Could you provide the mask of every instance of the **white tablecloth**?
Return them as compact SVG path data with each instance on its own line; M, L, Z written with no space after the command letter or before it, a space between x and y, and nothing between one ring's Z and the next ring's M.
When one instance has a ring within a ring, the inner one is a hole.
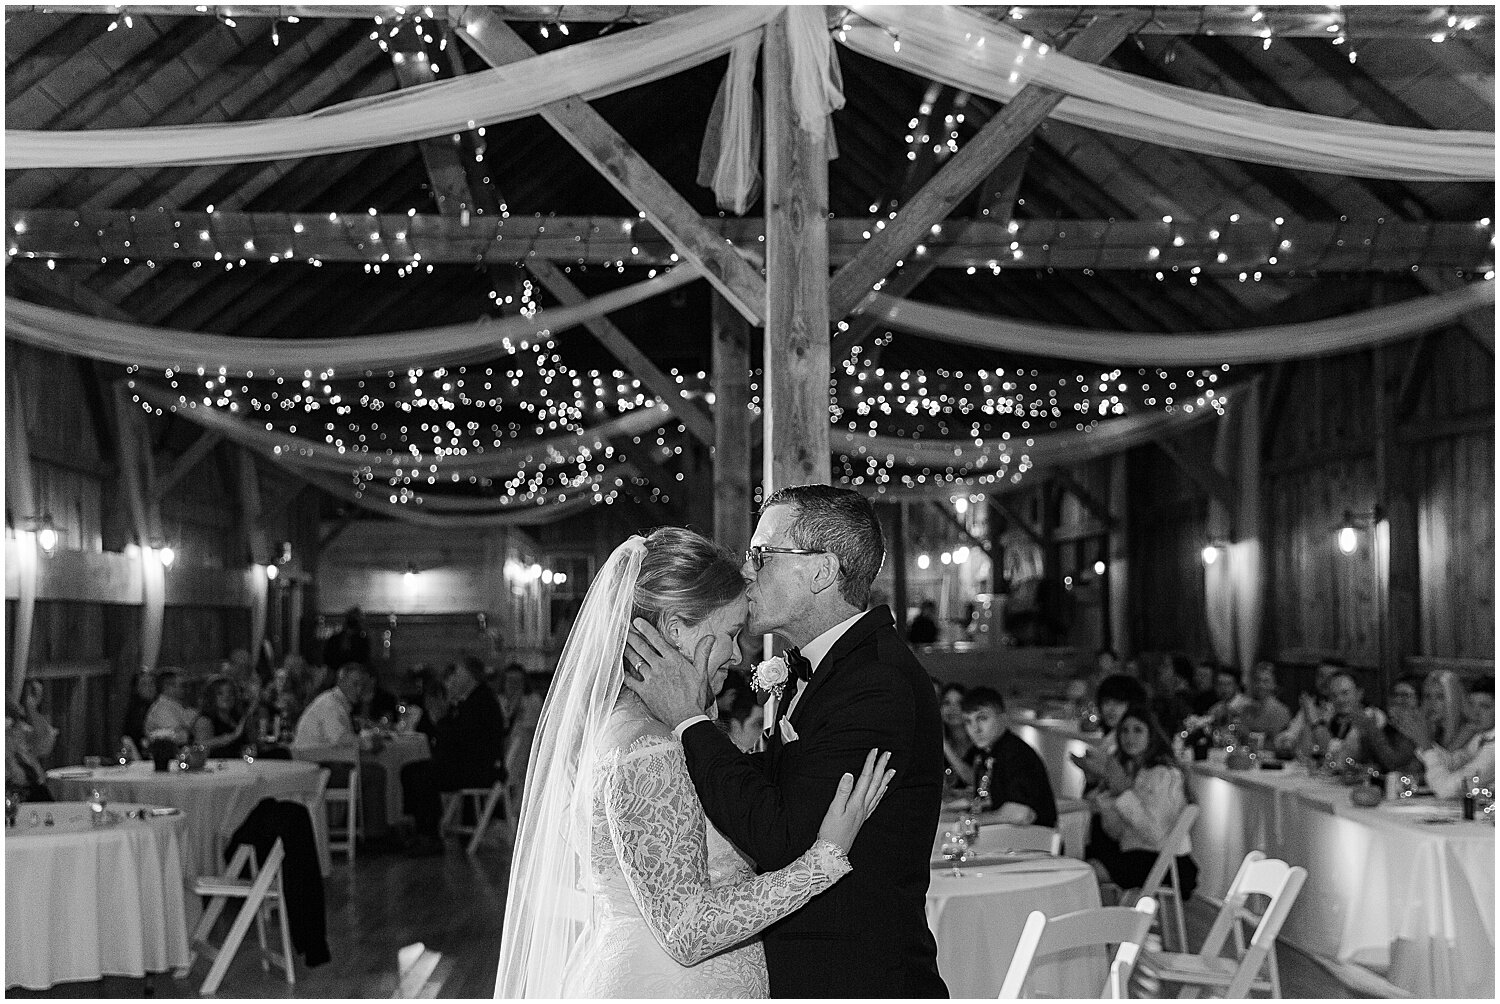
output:
M124 821L114 826L93 828L86 804L73 802L23 804L16 827L5 832L5 986L41 990L62 982L97 980L105 975L137 976L187 966L189 956L184 903L183 851L188 822L183 814ZM33 812L43 818L50 813L56 824L51 827L29 823ZM110 808L122 813L140 806L111 803Z
M994 998L998 993L1030 911L1041 910L1050 917L1100 905L1098 885L1090 866L1070 858L1021 860L1001 866L965 866L963 878L953 878L946 867L934 870L927 897L927 920L938 944L938 967L952 998ZM1108 971L1103 950L1079 950L1036 963L1031 990L1052 997L1098 997Z
M372 758L384 768L385 782L385 815L388 826L396 826L404 817L401 768L410 763L431 758L429 738L423 733L401 733L392 735L380 752Z
M251 765L240 759L209 760L210 771L156 773L150 761L135 762L124 767L105 767L85 773L79 768L60 768L48 772L48 786L58 800L85 800L96 787L112 801L129 801L181 808L187 815L187 840L183 864L188 882L200 875L222 874L225 864L223 853L231 837L260 800L267 797L309 803L316 788L320 768L316 764L290 761L258 759ZM311 810L315 833L326 827L325 813Z
M1349 789L1335 782L1309 777L1295 765L1283 771L1233 771L1200 762L1190 771L1196 798L1202 809L1193 833L1194 856L1200 867L1200 893L1221 898L1246 851L1256 848L1308 869L1308 879L1283 929L1282 938L1319 959L1352 988L1369 993L1401 992L1420 997L1495 997L1495 828L1490 823L1461 821L1457 802L1421 797L1364 809L1351 804Z
M1058 814L1057 828L1063 836L1063 854L1083 860L1091 819L1091 810L1087 802L1080 798L1056 797L1055 801ZM942 810L936 839L940 846L943 831L957 821L962 812L962 800ZM982 825L1006 825L996 823L995 813L983 813L978 817Z

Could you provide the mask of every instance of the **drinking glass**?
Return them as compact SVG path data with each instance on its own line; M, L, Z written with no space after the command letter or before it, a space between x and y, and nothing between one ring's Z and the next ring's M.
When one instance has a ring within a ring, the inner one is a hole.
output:
M959 864L968 857L969 845L969 839L960 833L949 830L945 832L942 850L943 857L952 865L951 876L957 878L964 877Z
M249 765L253 764L258 751L256 744L252 743L248 743L242 747L241 754L246 764Z

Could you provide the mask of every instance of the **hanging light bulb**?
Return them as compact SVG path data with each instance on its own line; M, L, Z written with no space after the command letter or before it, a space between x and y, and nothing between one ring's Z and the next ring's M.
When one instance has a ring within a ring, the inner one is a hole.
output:
M1096 576L1104 576L1107 567L1106 564L1103 560L1097 560L1094 564L1094 571Z
M1345 510L1343 524L1337 535L1337 543L1340 551L1346 554L1353 554L1358 548L1358 534L1354 524L1354 518L1351 511Z
M175 561L175 552L173 548L169 546L163 546L158 551L158 557L161 564L164 569L170 569Z
M41 526L37 533L37 542L44 552L49 555L53 553L58 543L58 537L52 522L50 515L44 515Z
M273 563L265 566L265 573L268 581L275 581L279 575L279 567Z
M1214 564L1219 556L1220 549L1218 545L1214 544L1209 544L1203 548L1201 554L1203 562L1206 566Z
M922 570L929 568L931 561L930 556L924 553L917 556L917 567Z

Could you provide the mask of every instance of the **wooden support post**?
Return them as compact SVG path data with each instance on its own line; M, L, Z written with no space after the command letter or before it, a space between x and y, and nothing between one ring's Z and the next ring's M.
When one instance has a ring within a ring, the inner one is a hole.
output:
M138 546L142 569L143 595L140 646L141 670L154 670L160 654L165 603L165 572L156 549L163 544L153 464L144 413L131 402L129 391L123 383L118 382L113 386L118 438L117 457L122 487Z
M1108 601L1107 619L1109 644L1123 659L1134 653L1133 640L1130 636L1130 586L1129 538L1128 451L1122 451L1109 457L1109 506L1115 518L1109 532L1107 579Z
M1045 546L1046 540L1042 534L1019 515L1001 496L990 496L988 501L992 508L1001 514L1006 520L1008 525L1012 525L1019 529L1039 546Z
M714 539L737 553L748 546L752 531L751 467L749 369L750 325L721 297L713 293L711 303L712 345L713 429Z
M184 453L180 455L169 471L156 482L156 498L161 500L180 481L184 479L212 450L222 438L220 434L205 429Z
M889 505L889 539L893 586L892 609L897 630L904 639L907 630L906 615L908 607L908 594L906 548L906 525L907 503L903 501Z
M765 428L764 487L767 496L783 487L830 481L829 412L830 369L827 219L828 183L825 137L816 137L798 126L792 102L788 15L785 11L765 28L764 66L766 250L764 424Z
M1377 549L1375 557L1379 613L1380 693L1386 693L1391 682L1401 674L1403 656L1422 654L1420 640L1420 584L1416 456L1399 434L1401 396L1390 348L1376 348L1372 368L1375 375L1374 399L1377 409L1375 456L1375 503L1383 509L1384 520L1376 525L1372 537Z

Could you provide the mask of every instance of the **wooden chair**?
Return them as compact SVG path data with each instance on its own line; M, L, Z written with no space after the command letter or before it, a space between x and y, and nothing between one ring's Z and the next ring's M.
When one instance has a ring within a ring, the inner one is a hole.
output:
M359 747L355 745L343 748L292 748L291 753L294 760L318 762L325 765L336 764L348 766L349 772L346 786L324 787L323 800L325 807L343 806L336 825L333 812L327 813L327 850L344 852L351 865L355 862L357 841L364 837L364 805L361 795L361 777Z
M215 994L252 921L256 924L262 968L267 971L273 963L284 971L288 984L295 984L294 960L285 901L282 867L285 852L282 842L278 837L263 864L257 867L253 847L245 843L238 847L223 876L201 876L194 881L193 893L211 898L189 940L194 954L189 960L190 969L199 950L214 961L199 991L203 995ZM243 903L222 945L215 947L206 939L230 899L244 899ZM281 940L280 959L268 949L266 934L266 914L273 906L276 912ZM248 878L242 877L248 868Z
M1057 857L1062 852L1062 835L1057 829L1035 825L1003 824L982 824L978 837L972 847L973 852L981 854L1005 850L1026 851L1044 851Z
M498 780L488 788L472 787L443 794L445 805L439 828L440 835L454 834L471 835L465 850L471 856L477 852L498 808L502 811L502 820L509 841L513 846L516 836L516 809L512 782ZM462 810L466 804L473 806L476 821L472 827L462 824Z
M1171 903L1176 939L1175 945L1165 945L1167 926L1164 914L1158 913L1158 919L1161 924L1164 946L1185 953L1188 949L1185 925L1185 906L1181 894L1177 861L1199 812L1198 805L1187 805L1164 840L1160 851L1142 886L1137 890L1129 890L1120 905L1128 905L1138 898L1152 897L1162 904ZM1163 884L1170 873L1171 885Z
M1019 999L1037 959L1084 947L1119 945L1100 995L1100 999L1123 999L1127 997L1130 978L1156 910L1156 901L1144 897L1133 907L1102 907L1082 910L1050 918L1040 911L1033 911L1028 918L1000 991L999 999Z
M1269 991L1274 998L1282 997L1275 951L1275 940L1306 879L1306 869L1266 857L1262 851L1249 851L1229 888L1223 904L1198 955L1148 951L1142 955L1141 970L1161 980L1185 985L1180 996L1196 996L1199 988L1214 988L1230 999L1246 999L1252 990ZM1246 902L1252 894L1269 898L1259 918L1246 908ZM1234 938L1236 958L1221 957L1224 944L1232 930ZM1256 925L1247 949L1241 924L1247 921ZM1260 977L1262 969L1267 969L1267 978Z

